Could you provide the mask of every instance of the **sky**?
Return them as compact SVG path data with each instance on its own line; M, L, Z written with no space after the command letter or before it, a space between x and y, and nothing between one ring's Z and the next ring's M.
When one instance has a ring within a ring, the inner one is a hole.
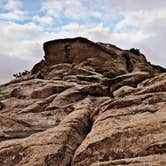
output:
M166 0L0 0L0 83L6 82L12 79L12 74L32 69L33 65L43 58L44 54L42 46L45 41L62 38L76 37L80 36L88 38L90 40L97 42L97 41L111 43L116 45L124 49L139 48L143 54L144 53L148 60L154 64L166 67L165 42L166 44Z

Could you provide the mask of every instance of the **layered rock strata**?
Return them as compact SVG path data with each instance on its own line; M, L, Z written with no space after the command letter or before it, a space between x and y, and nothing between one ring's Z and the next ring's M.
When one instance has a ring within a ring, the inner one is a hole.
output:
M153 65L147 61L143 53L135 54L129 50L123 50L111 44L95 43L84 38L79 38L55 40L44 43L45 56L43 60L35 65L31 72L27 72L27 74L15 79L10 82L0 86L0 166L70 166L117 166L124 165L138 166L142 165L153 166L166 166L166 70L162 67Z

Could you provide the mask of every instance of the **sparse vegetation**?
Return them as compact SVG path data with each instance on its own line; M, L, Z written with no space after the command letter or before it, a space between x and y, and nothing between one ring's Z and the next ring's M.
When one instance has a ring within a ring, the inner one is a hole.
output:
M18 78L22 77L23 76L28 74L30 72L26 70L25 71L21 73L21 72L14 74L13 73L13 77Z
M136 55L140 55L141 54L139 49L135 48L131 48L129 51L134 54Z

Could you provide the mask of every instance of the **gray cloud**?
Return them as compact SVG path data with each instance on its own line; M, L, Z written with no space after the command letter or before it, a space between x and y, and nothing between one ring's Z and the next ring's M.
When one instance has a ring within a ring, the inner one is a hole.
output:
M25 70L30 70L32 68L33 64L37 63L35 62L37 61L29 60L23 60L17 57L9 57L8 55L4 55L0 54L0 83L4 83L11 80L12 79L13 79L12 75L19 72L23 72Z

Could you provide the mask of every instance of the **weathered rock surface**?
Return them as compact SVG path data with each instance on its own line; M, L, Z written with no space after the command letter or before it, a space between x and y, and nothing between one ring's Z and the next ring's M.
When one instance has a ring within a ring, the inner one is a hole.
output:
M6 84L0 86L0 166L67 166L71 165L76 166L118 166L122 165L141 166L139 165L156 166L166 166L166 70L158 66L152 65L148 62L143 54L134 54L129 50L123 50L111 44L98 43L94 43L84 38L75 38L73 39L63 39L46 42L44 45L45 56L43 60L34 66L31 72L13 80Z

